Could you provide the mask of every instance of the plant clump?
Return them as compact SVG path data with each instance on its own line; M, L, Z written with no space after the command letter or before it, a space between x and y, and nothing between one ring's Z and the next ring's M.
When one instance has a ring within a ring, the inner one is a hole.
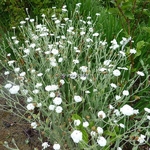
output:
M82 15L80 15L80 7L81 3L77 3L71 18L68 17L68 12L66 6L62 6L62 11L59 16L55 14L55 7L50 21L43 13L42 18L42 23L39 23L38 20L33 19L28 16L25 20L21 21L19 27L22 38L16 37L14 28L14 36L6 38L13 53L7 53L3 47L3 53L4 61L0 61L6 70L4 74L7 80L5 85L1 89L1 96L5 98L8 105L13 109L15 113L22 117L30 123L32 128L39 131L45 138L40 138L44 150L53 145L54 150L65 149L110 149L110 148L122 150L127 143L131 144L134 148L149 142L149 134L150 107L140 112L138 108L134 108L135 97L139 92L148 87L147 80L149 76L146 71L139 70L131 75L131 65L128 59L130 56L136 54L136 50L127 48L127 46L132 37L123 37L121 41L114 39L109 43L101 38L103 29L95 31L96 20L94 23L91 16L87 17L87 20L83 20ZM138 79L141 79L141 83L136 89L134 86ZM21 103L19 98L21 96L25 99ZM96 17L101 17L97 13ZM11 79L7 78L11 74ZM16 96L15 99L11 96Z

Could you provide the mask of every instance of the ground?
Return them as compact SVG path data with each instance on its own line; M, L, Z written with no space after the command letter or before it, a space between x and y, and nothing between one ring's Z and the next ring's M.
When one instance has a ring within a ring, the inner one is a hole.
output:
M9 113L3 110L0 110L0 150L6 150L8 149L3 146L5 140L6 141L7 141L10 147L15 148L15 147L12 142L13 137L19 149L20 150L42 150L41 146L41 142L38 139L39 135L37 131L32 129L28 123L19 117L18 118L15 114ZM4 84L5 82L4 78L2 76L3 71L1 69L0 82L0 86ZM5 104L5 100L1 97L0 98L0 105L4 105Z

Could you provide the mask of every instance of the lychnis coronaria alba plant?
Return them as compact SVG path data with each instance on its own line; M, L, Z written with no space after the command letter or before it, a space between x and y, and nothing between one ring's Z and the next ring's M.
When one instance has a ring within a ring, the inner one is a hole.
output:
M148 143L150 134L149 132L150 108L146 108L142 111L134 107L135 96L147 86L148 73L141 68L135 72L131 72L131 65L127 58L136 53L136 49L129 49L128 44L132 37L123 37L120 42L116 39L112 39L111 43L107 43L107 39L103 41L101 37L104 29L95 30L94 25L97 23L92 20L92 16L88 16L85 21L80 14L80 3L78 3L70 18L68 16L67 6L63 6L62 11L59 15L55 13L55 8L50 20L44 13L40 24L38 20L28 17L21 21L19 28L21 37L17 37L14 30L14 35L7 38L11 53L7 53L3 47L3 58L1 62L5 69L3 75L6 79L5 83L1 88L1 96L6 99L6 104L10 106L12 111L26 120L34 130L38 130L41 135L40 141L43 149L47 149L51 147L56 150L78 149L96 150L112 148L122 150L126 144L130 144L133 148ZM102 17L97 12L96 17ZM138 83L140 78L141 84ZM22 100L20 102L20 96Z

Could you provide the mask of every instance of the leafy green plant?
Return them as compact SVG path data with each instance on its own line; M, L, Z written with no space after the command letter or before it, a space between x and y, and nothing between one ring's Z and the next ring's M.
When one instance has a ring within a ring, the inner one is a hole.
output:
M63 6L60 15L55 14L56 7L49 21L49 16L42 15L42 22L39 23L38 20L29 17L22 21L19 27L22 37L21 41L16 34L7 37L8 44L13 53L7 53L5 48L1 47L3 54L3 59L1 63L6 70L3 74L7 80L0 90L1 97L6 98L6 105L10 106L12 112L25 119L31 124L31 128L38 130L45 138L40 138L43 149L48 148L51 144L58 149L85 149L89 150L94 149L122 149L130 143L132 148L137 149L142 145L149 143L149 132L150 108L145 107L139 112L138 108L134 108L135 97L141 92L149 86L148 80L149 76L146 65L133 73L131 66L128 61L131 55L136 55L137 51L134 49L129 49L126 45L132 41L130 37L124 38L119 42L114 38L110 43L102 39L103 28L98 31L95 27L97 21L100 15L96 13L96 18L94 22L90 15L85 18L80 13L81 3L78 3L71 16L68 13L66 4ZM142 79L138 87L133 88L139 79ZM11 75L11 81L7 77ZM24 100L20 101L20 95ZM15 59L11 56L14 55ZM2 107L7 107L3 105Z
M29 13L31 17L34 16L39 16L43 13L50 13L52 11L51 7L53 6L58 7L57 9L61 8L63 4L64 1L60 0L43 0L45 1L37 0L28 0L24 1L20 0L21 1L16 0L6 1L7 0L2 0L0 3L0 27L1 25L4 29L4 31L8 31L8 29L10 30L12 26L17 26L19 22L23 20L26 17L27 13L26 9L28 9L28 13Z
M136 44L137 44L136 49L138 49L138 53L137 53L136 57L139 56L138 59L140 58L145 58L142 56L150 54L149 53L149 51L147 51L150 41L148 34L143 32L143 29L147 29L148 22L150 13L148 8L150 7L150 3L149 1L135 0L119 1L121 0L113 0L109 2L112 3L113 3L113 7L111 7L109 8L109 12L110 12L117 15L120 19L118 20L121 22L123 29L123 31L126 36L130 36L135 40L135 44L131 42L130 43L130 48ZM130 61L133 63L131 64L136 64L137 62L136 60L134 63L135 58L131 58ZM147 62L150 60L148 59L144 61ZM140 44L140 49L139 47ZM142 54L141 52L142 49ZM138 42L140 43L137 43ZM140 56L141 54L141 57Z

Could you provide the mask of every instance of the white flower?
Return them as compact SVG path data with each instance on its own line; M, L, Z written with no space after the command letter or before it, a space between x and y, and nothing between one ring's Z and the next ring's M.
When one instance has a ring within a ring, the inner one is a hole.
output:
M134 114L138 114L139 112L138 108L137 110L134 110L133 112Z
M9 92L12 94L17 94L20 89L20 86L19 85L15 85L13 86L9 89Z
M42 103L37 103L37 107L41 107L42 105Z
M36 71L37 70L33 69L32 68L31 73L35 73Z
M130 49L130 53L133 54L137 53L136 52L136 50L134 49Z
M19 76L24 77L26 74L26 72L23 72L19 74L21 75Z
M56 20L55 23L55 24L59 24L60 22L60 20Z
M35 48L36 44L35 43L31 43L29 47L34 48Z
M99 71L102 72L107 71L107 69L105 68L99 68Z
M83 75L79 78L84 81L85 79L86 81L86 76L83 76Z
M62 12L67 12L68 10L64 8L62 8Z
M14 43L17 44L20 42L17 40L15 40Z
M145 140L146 136L141 134L137 141L141 144L145 142Z
M121 99L121 96L117 95L115 97L116 101L117 100Z
M91 131L90 134L93 138L94 137L96 136L96 132L95 131Z
M11 55L11 53L8 53L7 56L10 57Z
M131 37L128 38L128 39L124 37L122 37L122 40L120 42L121 45L126 45L131 39Z
M16 39L16 36L12 36L11 40L12 38L13 40Z
M70 77L71 79L75 79L77 77L77 73L75 72L71 72Z
M118 147L117 150L122 150L122 148L120 147Z
M92 42L94 41L90 38L88 38L87 37L86 42Z
M38 94L40 92L38 91L40 90L36 89L32 91L34 94Z
M128 104L124 105L121 109L120 107L120 111L123 115L127 116L130 116L134 114L134 109L130 106Z
M53 61L51 61L50 64L51 66L56 67L57 65L57 63Z
M36 122L32 122L31 125L31 126L34 130L35 128L36 130L37 124Z
M117 120L113 120L114 123L117 123L119 121Z
M64 18L65 21L68 21L70 19L68 18Z
M44 19L46 15L44 14L41 15Z
M27 100L27 102L29 102L33 101L33 98L32 97L28 97Z
M9 71L5 71L4 74L5 75L9 75L11 73Z
M113 83L109 84L112 86L110 87L117 88L117 85Z
M123 51L119 51L120 54L122 54L122 56L126 56L125 52Z
M20 68L14 68L14 72L17 73L20 71Z
M76 143L80 143L78 142L82 141L82 132L78 130L74 130L71 134L71 137L75 144Z
M42 85L42 83L38 83L34 86L37 88L41 87Z
M33 103L29 103L27 106L27 109L30 110L34 110L35 106L34 107Z
M56 105L60 105L62 102L62 98L58 97L55 97L53 101L54 104Z
M104 46L108 43L105 41L100 41L100 43L103 47Z
M124 67L116 67L119 68L117 69L128 70L128 68Z
M25 89L21 90L21 91L23 95L27 95L28 94L28 90Z
M150 116L148 114L147 119L150 120Z
M85 33L86 32L82 31L81 30L80 35L84 35Z
M93 89L93 92L97 92L98 90L97 89Z
M60 52L56 49L52 49L51 53L55 55L58 55L59 53Z
M66 37L62 35L61 38L62 39L66 39Z
M76 6L80 7L81 3L77 3Z
M87 90L87 91L84 92L87 94L89 94L91 92Z
M109 103L109 109L111 110L115 108L110 104Z
M100 13L96 13L96 16L100 16Z
M122 128L125 128L125 125L121 123L118 125Z
M99 136L97 140L97 143L102 147L106 146L107 141L106 140L103 136Z
M56 97L55 96L55 93L53 92L52 92L48 95L52 98Z
M62 62L63 60L63 58L61 56L58 60L58 62Z
M10 61L8 61L8 65L11 66L12 66L12 64L16 61L12 60Z
M53 145L53 149L56 150L60 150L60 144L57 144L57 143Z
M117 69L113 71L113 75L116 76L120 76L121 74L121 72Z
M139 71L137 71L137 74L141 76L145 76L145 74L143 72Z
M88 26L89 25L93 23L91 21L87 21Z
M54 110L56 106L54 105L49 105L49 110Z
M30 22L34 22L35 20L34 19L30 19Z
M30 19L28 17L24 19L28 21Z
M13 85L9 83L4 86L6 89L10 89L12 86Z
M61 113L63 109L61 106L57 106L55 110L57 114L58 113Z
M114 39L111 41L112 45L111 44L110 49L117 50L115 49L119 48L119 44L118 46L116 39Z
M90 15L89 17L88 15L87 19L91 19Z
M89 32L93 32L94 31L93 28L89 28Z
M106 118L106 115L103 111L99 111L98 114L98 118L102 118L102 119Z
M81 123L82 122L78 119L76 120L74 120L74 124L75 126L79 126Z
M120 116L120 113L118 109L116 109L115 108L114 113L116 116Z
M79 69L83 72L85 72L83 73L87 72L87 67L85 66L81 66Z
M128 96L129 95L129 91L128 90L124 90L123 93L124 96Z
M148 108L144 108L144 110L148 113L150 113L150 109Z
M103 64L106 66L109 66L111 61L112 60L105 60Z
M39 77L43 76L43 73L38 73L37 76Z
M43 143L42 144L42 148L43 146L42 150L46 149L47 148L51 146L47 143L49 142L45 142Z
M79 60L75 59L77 60L73 60L74 65L75 64L78 64L79 62Z
M50 91L56 91L58 89L58 85L49 85L45 87L45 90L49 92Z
M97 127L97 130L98 134L103 134L103 129L101 127Z
M81 102L82 100L83 99L79 96L74 96L75 103L76 102Z
M84 122L83 123L83 127L87 128L89 125L90 124L86 121Z
M74 47L74 49L76 53L80 53L80 50L76 47Z
M93 36L95 37L99 36L99 33L94 33Z
M62 78L60 81L60 82L62 86L65 82Z
M26 49L26 48L23 50L25 54L29 55L30 51L30 49Z

